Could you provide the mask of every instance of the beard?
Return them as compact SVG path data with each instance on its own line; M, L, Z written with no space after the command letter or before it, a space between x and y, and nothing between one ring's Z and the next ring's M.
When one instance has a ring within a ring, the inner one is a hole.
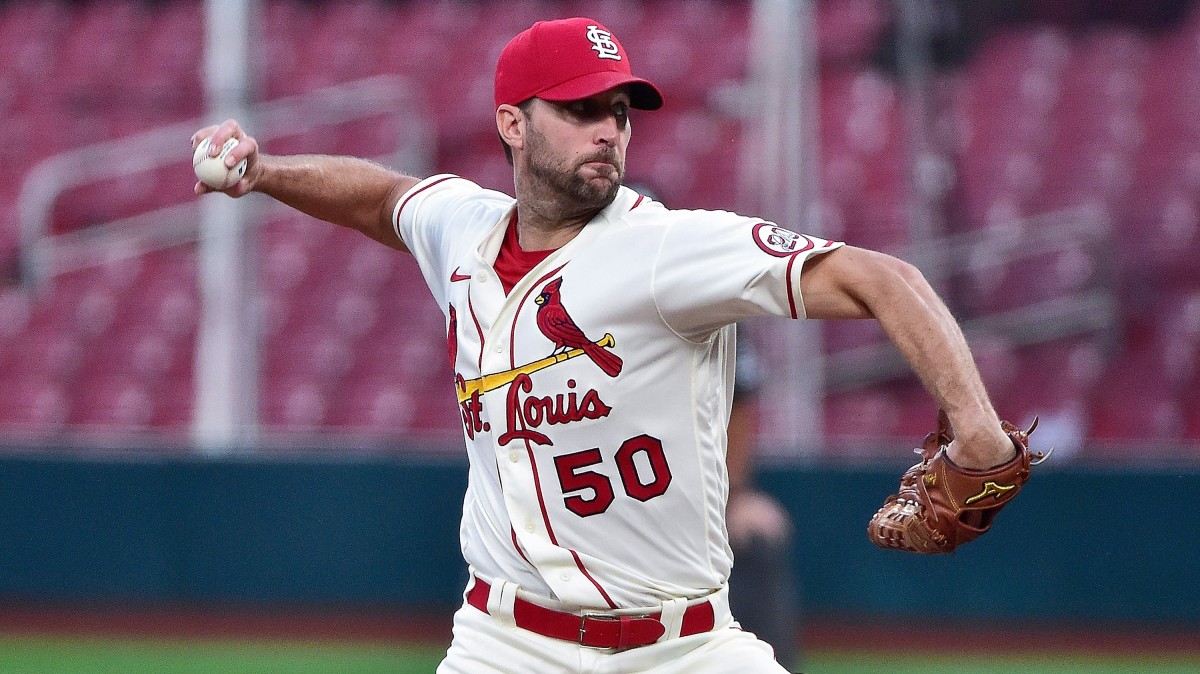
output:
M616 148L602 149L584 158L566 171L561 165L550 162L551 148L543 135L531 130L528 136L527 168L532 176L555 193L566 197L583 209L601 209L613 202L622 184L623 171ZM605 162L612 165L615 176L610 176L607 180L598 178L586 179L581 173L582 166L590 162Z

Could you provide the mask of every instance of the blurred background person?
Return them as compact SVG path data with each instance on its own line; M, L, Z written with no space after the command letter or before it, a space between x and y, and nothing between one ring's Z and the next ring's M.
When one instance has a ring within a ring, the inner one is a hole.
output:
M775 648L776 660L788 667L800 668L800 642L801 614L799 585L794 562L794 533L790 516L776 498L758 488L755 483L755 462L757 450L756 415L755 407L762 383L761 364L750 336L743 325L738 328L734 396L728 429L727 465L729 473L730 493L727 508L727 525L735 562L730 577L730 602L743 628L757 635Z

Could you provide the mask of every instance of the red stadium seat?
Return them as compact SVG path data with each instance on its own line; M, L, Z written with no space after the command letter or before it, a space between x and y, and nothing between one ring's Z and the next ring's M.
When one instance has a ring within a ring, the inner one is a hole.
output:
M290 431L315 432L324 424L332 402L327 390L319 382L302 378L277 380L267 379L263 388L260 392L260 420L268 431Z
M989 33L962 72L938 81L949 107L935 127L946 139L959 179L953 229L1007 226L1016 218L1083 202L1103 207L1114 219L1126 342L1110 368L1091 343L1000 349L981 359L986 378L1013 369L1031 374L1024 390L991 380L1000 414L1015 417L1087 403L1088 432L1100 440L1199 438L1200 420L1189 301L1200 280L1200 132L1200 12L1188 25L1150 36L1108 26L1074 34L1037 24ZM427 115L436 128L436 170L456 173L510 193L513 178L491 126L493 65L500 48L514 33L547 16L596 15L621 36L644 72L667 92L668 108L633 118L638 131L629 158L629 176L673 207L737 207L736 181L730 179L743 156L739 121L719 112L714 87L746 76L750 14L743 5L717 0L465 3L449 0L414 3L270 0L264 4L265 41L259 45L265 99L378 73L405 73L417 83L430 108L403 113ZM263 418L273 428L395 434L460 432L445 354L445 321L412 262L356 233L291 214L259 228L264 355ZM192 356L200 310L194 250L182 248L113 267L66 274L37 298L0 300L0 427L59 432L79 426L147 426L182 435L190 425L193 390ZM54 152L203 113L201 2L0 2L0 106L11 133L0 154L0 270L13 268L18 244L15 202L26 167ZM909 162L903 134L908 96L892 76L871 69L869 61L888 22L887 5L875 0L818 2L822 216L830 236L889 251L909 242ZM933 423L930 402L912 380L831 395L825 419L832 438L914 437ZM191 177L168 173L72 191L55 208L56 231L67 231L160 205ZM1034 261L1041 274L989 274L960 291L979 309L999 310L1058 295L1095 278L1068 255ZM395 120L383 115L300 137L272 139L267 150L378 155L396 149ZM882 339L867 322L825 325L830 347L843 348ZM988 369L988 358L1017 364Z
M340 430L353 431L365 431L388 434L400 434L409 430L412 426L420 393L410 388L407 382L364 377L347 383L339 392L327 419L329 425Z
M895 394L881 387L866 390L830 395L825 398L824 418L825 432L831 438L841 441L854 441L861 442L881 438L900 438L899 423L903 408Z
M64 431L69 421L71 403L64 385L33 374L22 376L6 376L0 379L0 423L6 428L43 436L53 436Z
M1200 380L1195 380L1189 390L1189 393L1185 394L1183 401L1184 427L1184 440L1191 443L1195 443L1200 440L1200 396L1195 392L1200 391Z
M69 422L86 432L127 432L146 429L155 418L156 398L154 390L141 383L123 376L106 374L81 379L75 383L72 393L74 401Z
M890 19L887 5L877 0L835 0L824 2L814 3L818 46L818 57L824 69L855 69L870 60L886 30Z

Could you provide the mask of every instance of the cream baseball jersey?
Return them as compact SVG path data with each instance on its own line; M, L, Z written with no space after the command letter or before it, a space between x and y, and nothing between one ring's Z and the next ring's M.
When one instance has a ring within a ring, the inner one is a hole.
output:
M450 174L429 177L410 190L395 208L393 225L420 265L425 281L447 316L449 349L470 463L461 529L462 552L473 573L483 578L504 580L573 608L604 609L654 606L667 599L702 596L724 585L732 564L724 517L726 499L725 434L731 400L736 320L763 315L803 318L799 279L805 259L842 245L727 212L671 210L626 188L569 243L552 253L506 294L492 266L516 206L513 198Z

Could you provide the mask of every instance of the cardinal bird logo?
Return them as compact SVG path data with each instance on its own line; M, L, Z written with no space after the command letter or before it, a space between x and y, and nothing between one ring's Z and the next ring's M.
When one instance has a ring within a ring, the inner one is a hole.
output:
M580 349L608 376L615 377L620 373L623 363L620 358L596 342L589 340L568 313L562 303L560 291L563 278L559 277L546 284L541 293L534 300L537 305L536 322L542 333L555 344L555 353L568 351L572 349Z

